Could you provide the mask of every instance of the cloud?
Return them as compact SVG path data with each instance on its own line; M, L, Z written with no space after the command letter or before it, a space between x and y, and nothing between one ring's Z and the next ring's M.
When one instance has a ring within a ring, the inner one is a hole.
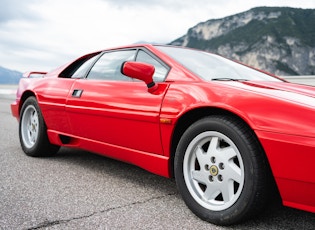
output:
M188 6L191 8L193 6L199 7L199 6L204 4L205 3L210 2L206 0L197 0L199 1L193 0L171 0L173 1L167 0L101 0L103 1L117 7L121 8L140 7L140 8L145 7L145 8L149 7L153 8L155 7L159 7L168 9L172 10L173 9L182 9Z
M272 1L256 0L249 1L244 4L245 0L222 0L218 1L198 0L79 0L0 0L0 65L8 68L26 71L34 69L49 70L88 52L142 41L162 43L168 43L185 34L189 28L195 26L197 23L211 19L220 18L245 11L257 6L285 6L307 8L315 8L315 1L277 0Z
M0 13L0 25L8 22L12 20L37 20L39 19L38 15L34 14L31 8L32 4L33 4L39 1L40 0L30 0L26 1L14 0L1 0Z

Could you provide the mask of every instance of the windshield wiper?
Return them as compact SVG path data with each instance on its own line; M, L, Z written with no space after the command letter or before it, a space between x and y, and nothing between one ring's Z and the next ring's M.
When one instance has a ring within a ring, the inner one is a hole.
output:
M228 78L214 78L210 80L215 81L249 81L246 79L242 79Z

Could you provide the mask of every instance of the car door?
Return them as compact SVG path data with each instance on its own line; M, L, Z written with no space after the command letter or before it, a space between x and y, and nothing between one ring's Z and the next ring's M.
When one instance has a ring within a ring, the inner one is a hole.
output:
M168 71L167 67L142 50L131 49L107 52L102 55L89 72L86 79L79 79L73 84L72 93L68 99L66 109L74 135L87 140L105 143L116 146L158 154L163 154L160 135L159 118L160 109L165 92L167 88L167 84L161 82L161 87L166 89L158 94L153 94L149 93L145 83L140 81L136 81L122 74L120 70L123 62L130 60L135 60L138 55L139 60L155 63L157 71L156 76L160 81L165 78Z
M66 100L73 83L76 80L65 78L51 78L47 80L44 79L40 81L42 83L37 85L35 89L38 101L39 104L48 129L64 133L68 133L70 129L69 123L66 117L65 110Z
M93 62L97 59L99 53L93 53L77 60L72 63L61 72L58 77L47 77L40 80L35 89L40 106L48 129L67 134L71 132L71 128L65 110L67 99L74 83L76 79L82 77L91 66ZM54 71L50 74L54 76Z

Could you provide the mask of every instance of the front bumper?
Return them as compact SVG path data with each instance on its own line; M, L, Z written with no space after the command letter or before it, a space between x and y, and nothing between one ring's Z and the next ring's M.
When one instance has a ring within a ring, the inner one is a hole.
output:
M12 103L11 106L11 112L14 117L18 120L19 120L19 105L18 101L16 101Z

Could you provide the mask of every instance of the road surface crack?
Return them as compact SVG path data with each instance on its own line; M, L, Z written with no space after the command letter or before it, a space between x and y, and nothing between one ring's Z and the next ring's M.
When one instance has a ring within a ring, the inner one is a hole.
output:
M43 228L45 228L70 222L75 220L79 220L91 217L98 214L102 214L111 211L116 210L127 207L139 204L144 204L154 200L164 199L163 198L177 195L177 193L176 192L165 195L156 197L153 197L149 199L141 201L138 201L124 205L113 207L103 210L96 212L94 212L88 215L84 215L67 219L55 220L49 221L51 220L47 220L43 222L38 224L39 225L32 227L26 229L28 230L35 230Z

